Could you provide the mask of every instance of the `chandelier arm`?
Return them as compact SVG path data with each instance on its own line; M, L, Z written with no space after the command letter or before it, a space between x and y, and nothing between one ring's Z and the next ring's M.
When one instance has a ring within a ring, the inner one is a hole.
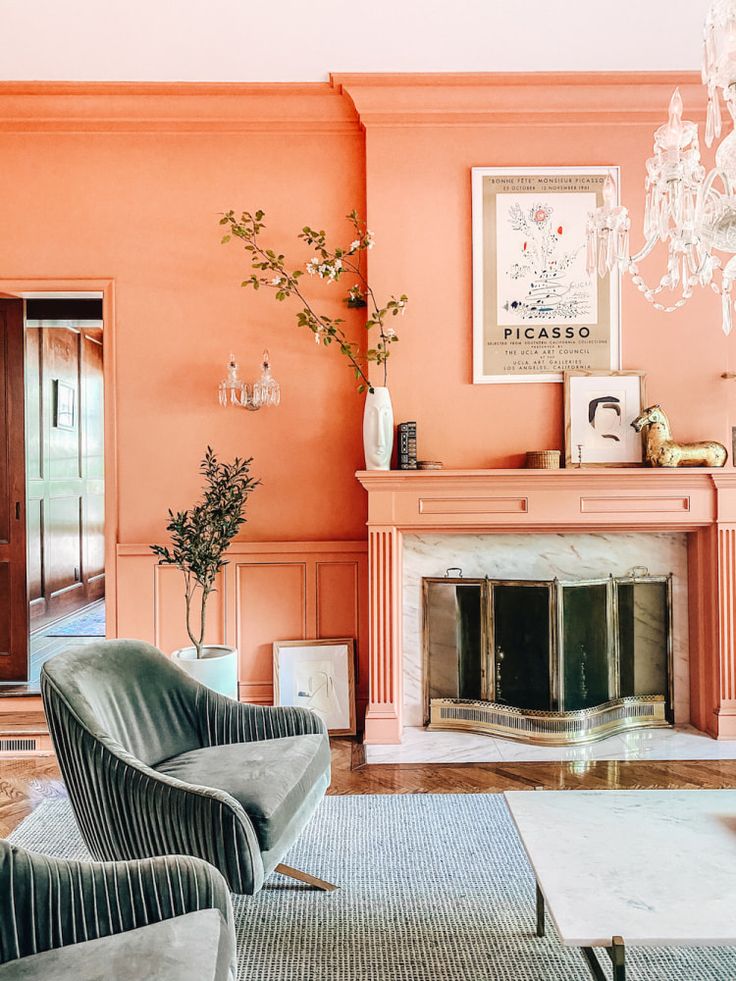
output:
M653 235L645 244L640 251L629 258L629 271L632 265L641 261L645 258L652 252L659 240L658 235Z
M716 180L720 178L727 191L731 194L731 183L727 174L722 168L715 167L708 174L702 187L701 196L703 206L708 195L711 191Z

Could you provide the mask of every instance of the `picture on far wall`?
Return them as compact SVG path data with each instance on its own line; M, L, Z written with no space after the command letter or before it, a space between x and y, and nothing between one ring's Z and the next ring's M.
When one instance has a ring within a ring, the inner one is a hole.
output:
M351 637L334 639L279 641L273 643L274 663L274 705L297 706L311 709L323 719L331 735L354 735L356 731L355 696L354 642Z
M53 379L53 424L55 428L71 430L75 428L76 422L76 389L58 379Z
M607 174L619 185L619 172L617 167L521 168L472 167L473 286L473 383L562 382L565 370L615 370L620 368L620 334L618 277L589 276L586 267L586 226L589 213L603 203L602 188Z
M641 413L645 405L645 374L640 371L598 372L565 372L565 467L586 466L634 466L643 464L643 436L630 425Z

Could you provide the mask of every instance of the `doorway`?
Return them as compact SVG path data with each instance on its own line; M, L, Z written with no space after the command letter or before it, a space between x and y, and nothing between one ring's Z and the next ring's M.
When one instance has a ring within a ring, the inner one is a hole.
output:
M117 527L114 389L114 350L111 331L105 338L104 326L113 323L114 285L110 280L45 281L0 279L0 697L36 690L43 661L69 645L92 642L99 635L116 635L114 579Z
M43 662L69 645L92 642L105 636L105 456L104 433L104 338L102 295L42 295L25 298L24 341L26 520L27 585L29 633L28 683L37 684Z

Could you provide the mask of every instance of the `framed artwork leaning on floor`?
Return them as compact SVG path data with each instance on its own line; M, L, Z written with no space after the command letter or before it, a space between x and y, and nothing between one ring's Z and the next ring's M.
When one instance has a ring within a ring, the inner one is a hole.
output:
M331 735L354 735L356 731L354 642L352 638L278 641L273 643L274 665L274 705L305 707L316 712L325 722Z

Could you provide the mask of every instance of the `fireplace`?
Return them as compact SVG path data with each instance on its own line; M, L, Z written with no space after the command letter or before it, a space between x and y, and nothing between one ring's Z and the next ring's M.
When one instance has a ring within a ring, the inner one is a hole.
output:
M425 722L431 729L462 729L542 744L572 744L594 740L631 728L668 726L674 719L672 652L672 575L650 575L646 569L634 569L630 575L582 580L469 579L449 576L423 578L423 663Z
M678 587L687 613L678 615L677 582L675 588L674 674L676 714L680 698L687 701L680 719L718 738L736 738L736 474L733 470L618 468L574 468L557 471L511 470L449 470L433 472L360 471L358 478L368 493L369 565L369 699L365 721L365 742L377 744L400 743L404 725L421 725L423 709L419 676L421 665L407 645L404 570L405 543L413 536L495 535L499 536L570 535L618 537L625 541L631 535L679 535L686 544L686 566ZM672 564L646 559L628 564L671 570ZM422 575L439 575L455 561L449 561Z

